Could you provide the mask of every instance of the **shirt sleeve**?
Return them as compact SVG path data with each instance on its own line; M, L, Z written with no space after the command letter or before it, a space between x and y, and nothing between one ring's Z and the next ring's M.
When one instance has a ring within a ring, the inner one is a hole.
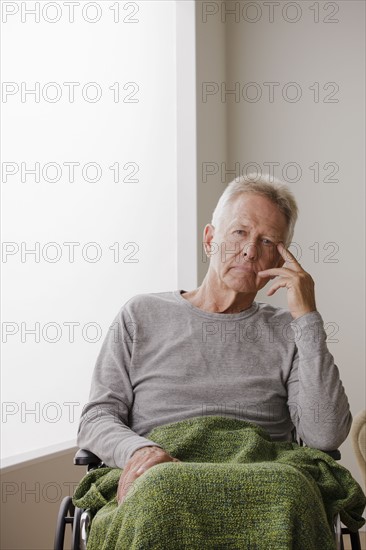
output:
M92 378L89 401L84 408L80 419L77 439L77 443L79 447L90 451L97 455L107 466L123 468L133 452L142 447L153 445L162 448L158 444L134 432L128 425L128 416L134 400L134 395L129 374L129 370L134 341L133 323L122 306L109 329L97 358Z
M288 405L292 421L296 428L297 434L304 442L308 446L327 451L337 449L345 440L350 430L352 419L348 400L332 355L329 351L326 342L327 337L321 315L317 312L311 312L296 319L291 322L291 327L293 331L296 345L291 372L287 381L288 395Z

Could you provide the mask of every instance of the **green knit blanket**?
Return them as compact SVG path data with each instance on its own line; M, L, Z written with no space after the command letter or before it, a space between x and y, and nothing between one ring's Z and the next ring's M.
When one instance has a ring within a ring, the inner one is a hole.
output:
M116 492L121 469L104 468L90 472L82 479L72 500L77 507L90 509L94 516L87 546L89 550L239 550L335 550L336 546L333 531L334 517L339 513L343 523L356 532L364 523L362 515L366 499L360 487L347 470L323 452L288 442L274 442L264 430L248 422L219 416L202 416L160 426L152 430L147 437L162 446L168 453L182 461L157 464L136 479L122 504L117 506Z

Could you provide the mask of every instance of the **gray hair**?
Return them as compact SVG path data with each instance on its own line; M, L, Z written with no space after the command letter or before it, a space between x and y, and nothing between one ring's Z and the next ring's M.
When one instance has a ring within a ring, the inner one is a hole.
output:
M273 204L277 205L279 209L286 217L288 230L285 245L287 246L291 243L298 214L298 207L294 195L284 183L278 179L272 177L268 174L262 174L259 178L257 173L253 173L236 178L229 184L220 197L213 213L211 223L214 227L218 227L221 222L225 209L234 202L237 197L243 193L250 193L263 196L269 199Z

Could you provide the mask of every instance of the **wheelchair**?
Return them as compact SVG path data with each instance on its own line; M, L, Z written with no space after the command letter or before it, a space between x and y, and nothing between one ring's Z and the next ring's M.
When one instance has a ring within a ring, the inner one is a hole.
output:
M59 511L57 520L54 547L54 550L64 550L64 543L66 528L70 524L72 536L72 543L71 550L87 550L87 542L92 520L91 514L89 510L80 509L74 506L71 496L67 496L62 500ZM358 531L354 533L345 527L341 526L339 515L336 519L334 527L334 534L337 546L337 550L344 550L344 545L345 537L350 536L351 550L361 550L360 536ZM99 458L99 457L87 450L79 449L75 455L74 460L75 465L87 467L87 472L100 468L107 467ZM338 449L333 451L324 451L335 460L340 460L341 454ZM300 439L300 446L302 444Z

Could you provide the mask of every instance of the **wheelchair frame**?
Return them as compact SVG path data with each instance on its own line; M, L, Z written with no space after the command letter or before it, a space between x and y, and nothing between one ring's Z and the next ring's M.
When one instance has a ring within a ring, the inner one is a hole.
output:
M71 496L67 496L62 500L59 511L57 520L54 546L54 550L64 550L64 542L66 526L70 524L72 532L72 545L71 550L87 550L87 541L92 519L90 511L78 508L73 505ZM335 524L335 534L337 546L337 550L344 550L344 536L350 536L351 550L361 550L360 536L359 531L353 532L347 528L342 526L338 514ZM79 449L75 455L74 460L75 465L87 467L87 472L100 468L107 467L94 453L84 449ZM340 460L341 454L338 449L333 451L324 451L335 460ZM302 444L300 439L300 446Z

